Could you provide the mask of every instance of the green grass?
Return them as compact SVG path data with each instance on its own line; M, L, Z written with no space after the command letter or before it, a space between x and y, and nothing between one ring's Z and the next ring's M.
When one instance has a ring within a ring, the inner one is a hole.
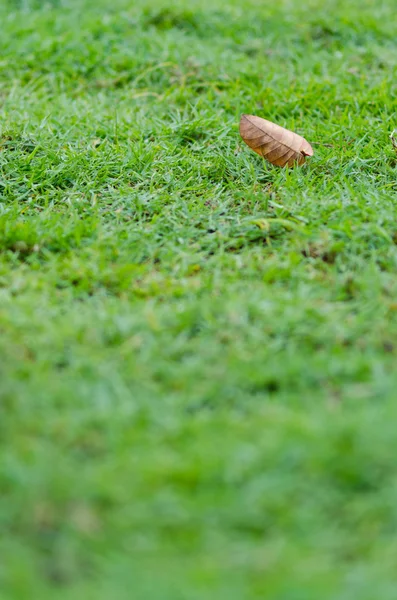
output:
M397 124L397 22L394 0L223 1L133 2L125 0L3 0L0 9L0 359L1 434L0 501L1 599L252 600L395 600L397 580L397 370L397 159L388 136ZM239 140L238 121L243 112L257 114L303 134L315 148L315 157L303 167L282 171L264 163Z

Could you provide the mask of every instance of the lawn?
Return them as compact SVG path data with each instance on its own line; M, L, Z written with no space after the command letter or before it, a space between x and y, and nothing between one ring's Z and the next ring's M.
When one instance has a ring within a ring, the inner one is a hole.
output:
M3 0L0 7L0 382L1 411L0 594L3 600L395 600L397 581L397 221L397 157L388 136L397 125L397 21L395 0L277 0L195 0L134 2L130 0ZM304 166L283 170L265 163L240 140L237 127L242 113L256 114L298 132L312 144L315 154Z

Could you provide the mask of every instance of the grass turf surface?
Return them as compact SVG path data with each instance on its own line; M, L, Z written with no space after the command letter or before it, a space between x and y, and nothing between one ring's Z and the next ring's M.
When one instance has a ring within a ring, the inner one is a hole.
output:
M40 2L24 1L2 3L0 53L0 282L1 508L2 598L201 600L205 599L350 600L394 600L396 581L397 468L397 406L396 157L387 137L396 125L396 22L394 1L223 2L219 0L171 3L150 0L143 6L122 0ZM238 122L241 112L255 113L301 133L314 145L315 156L306 167L285 171L266 165L238 140Z

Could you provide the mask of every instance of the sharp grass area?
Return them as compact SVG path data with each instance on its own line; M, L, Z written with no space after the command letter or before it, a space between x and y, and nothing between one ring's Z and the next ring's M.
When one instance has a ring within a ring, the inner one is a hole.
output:
M168 2L3 0L0 10L0 248L1 542L2 599L246 600L260 598L275 600L395 600L397 580L397 369L397 166L389 135L396 126L397 22L394 0L206 1ZM239 114L252 112L296 131L312 142L316 154L307 166L286 171L266 165L238 139Z

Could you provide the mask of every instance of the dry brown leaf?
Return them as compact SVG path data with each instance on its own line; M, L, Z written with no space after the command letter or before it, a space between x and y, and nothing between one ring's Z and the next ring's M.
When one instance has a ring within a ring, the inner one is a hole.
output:
M249 115L242 115L240 122L240 134L243 140L250 148L273 164L282 167L286 166L291 167L296 163L300 165L304 163L307 156L313 156L313 150L310 144L301 136L289 130L257 116Z

